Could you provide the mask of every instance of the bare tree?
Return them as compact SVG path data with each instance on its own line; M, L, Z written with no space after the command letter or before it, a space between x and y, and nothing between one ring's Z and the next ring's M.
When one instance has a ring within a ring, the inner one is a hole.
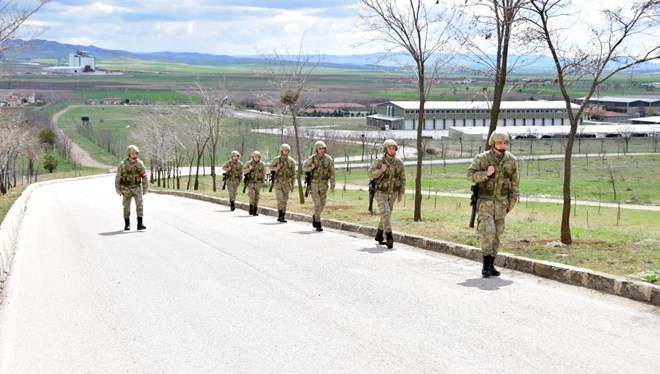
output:
M207 108L206 113L206 122L208 131L209 139L210 167L213 187L213 192L217 192L217 183L216 164L217 160L218 144L220 136L220 128L224 114L224 107L229 101L230 96L221 84L216 92L212 92L204 88L198 81L197 86L198 91L204 99Z
M422 197L421 186L423 150L422 139L422 132L425 122L424 118L425 104L429 96L434 83L438 81L441 68L449 61L439 57L439 53L449 45L451 35L448 30L453 18L453 13L444 7L432 15L425 1L419 0L398 1L394 0L359 0L360 8L359 17L361 22L360 27L369 33L367 42L379 42L386 48L383 58L396 60L402 54L412 59L412 63L403 63L404 67L415 74L413 84L418 88L419 102L416 143L417 158L415 184L414 221L421 221L421 207Z
M38 0L35 2L29 2L29 5L22 4L25 2L9 1L0 1L0 51L2 50L5 41L12 39L29 39L39 34L40 30L33 32L29 32L25 29L19 30L28 19L51 0ZM11 48L19 48L15 43Z
M282 106L287 113L291 115L292 123L294 129L296 154L297 158L297 180L300 204L304 204L304 194L302 186L302 158L299 129L299 125L297 119L298 115L308 104L303 95L307 89L311 75L321 61L321 55L313 55L303 52L302 40L297 54L291 55L285 46L285 55L282 55L275 50L271 56L262 54L271 78L272 83L277 87L279 94L279 98L275 102Z
M493 95L490 107L490 121L489 130L486 140L485 149L489 149L488 140L491 134L497 127L501 102L505 95L504 91L507 81L508 74L517 67L529 63L526 56L533 55L534 44L525 43L525 38L520 35L515 35L514 30L526 19L521 15L529 0L460 0L454 5L463 17L469 20L464 28L463 23L457 23L452 26L452 31L458 38L461 51L468 61L476 64L482 68L478 72L493 79ZM510 50L514 42L518 42L512 48L518 52L510 61ZM486 100L490 99L485 91Z
M660 48L657 37L652 37L648 43L632 42L635 36L643 36L644 32L657 36L660 11L660 0L637 0L626 3L626 8L602 9L603 21L602 26L598 25L594 12L590 12L588 21L578 19L575 24L587 26L589 40L584 43L578 43L577 38L567 35L568 29L561 28L571 16L567 11L572 2L568 0L530 0L530 8L534 16L530 20L534 26L530 31L547 46L555 65L558 84L567 109L570 125L568 140L565 151L563 193L563 204L561 228L561 242L568 245L572 243L570 224L571 196L571 168L573 144L584 111L597 87L617 73L648 61L660 59ZM568 90L571 83L579 80L589 82L588 90L581 105L574 111L570 94ZM570 30L574 35L576 30ZM590 8L596 4L589 4ZM632 45L638 48L633 50Z

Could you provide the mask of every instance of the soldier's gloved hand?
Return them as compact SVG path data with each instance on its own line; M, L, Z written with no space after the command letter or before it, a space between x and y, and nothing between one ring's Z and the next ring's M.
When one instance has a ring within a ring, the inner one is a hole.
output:
M231 171L232 169L232 167L230 166L228 166L227 171Z
M381 171L384 172L387 170L387 164L383 163L381 167Z
M116 193L120 196L122 196L122 194L120 190L117 190Z
M311 166L311 170L314 170L316 168L316 164L314 162Z

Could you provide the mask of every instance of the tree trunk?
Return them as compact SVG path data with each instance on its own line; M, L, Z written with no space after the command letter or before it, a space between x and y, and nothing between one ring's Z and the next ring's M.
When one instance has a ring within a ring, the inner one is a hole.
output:
M290 109L291 111L293 124L294 128L296 145L297 159L297 165L296 178L297 178L299 198L300 204L304 204L305 200L304 195L301 176L302 174L302 166L301 157L299 136L297 124L297 118L295 108L291 107Z

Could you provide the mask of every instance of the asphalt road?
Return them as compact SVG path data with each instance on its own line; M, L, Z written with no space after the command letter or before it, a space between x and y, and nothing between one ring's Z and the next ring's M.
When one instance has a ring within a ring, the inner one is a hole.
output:
M652 373L660 367L657 339L660 335L660 308L507 270L498 278L480 279L480 265L464 259L429 253L398 244L391 251L366 237L330 230L317 234L308 223L277 223L274 216L251 217L244 211L199 201L154 194L145 195L145 231L123 231L120 197L115 195L111 176L45 185L36 190L29 201L13 262L0 307L0 373L496 373Z

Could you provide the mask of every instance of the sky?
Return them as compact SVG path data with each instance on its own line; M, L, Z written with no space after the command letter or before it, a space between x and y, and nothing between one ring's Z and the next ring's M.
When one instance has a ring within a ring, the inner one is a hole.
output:
M355 48L360 41L361 31L356 28L357 0L148 0L144 1L124 0L53 0L29 19L30 28L44 29L39 38L64 43L135 52L195 52L222 55L257 55L287 49L296 53L303 44L302 51L311 53L349 55L376 52L380 46Z
M43 31L37 38L63 43L134 52L192 52L234 56L267 54L276 51L281 54L302 52L306 54L333 55L348 55L383 52L383 45L376 42L368 43L365 32L358 27L358 0L93 0L52 0L26 22L31 29ZM598 4L610 9L627 4L629 0L574 0L574 15L585 17L591 22L600 13L595 10ZM585 25L567 18L566 29L570 30L569 39L574 40L588 36ZM658 45L657 33L643 35L637 45ZM21 3L29 3L37 0L17 0ZM436 0L425 0L432 6ZM407 4L407 0L401 0L401 4Z

